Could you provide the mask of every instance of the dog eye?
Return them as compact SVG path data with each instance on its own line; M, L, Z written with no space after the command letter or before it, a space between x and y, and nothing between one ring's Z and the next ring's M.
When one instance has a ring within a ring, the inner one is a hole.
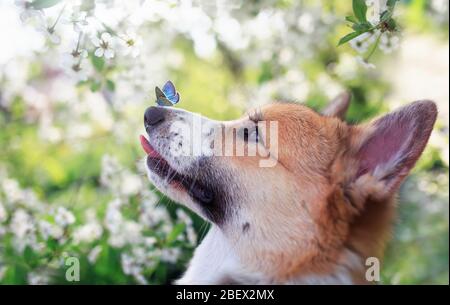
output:
M259 141L259 133L258 126L253 127L255 128L244 128L243 131L243 138L245 142L253 142L258 143Z

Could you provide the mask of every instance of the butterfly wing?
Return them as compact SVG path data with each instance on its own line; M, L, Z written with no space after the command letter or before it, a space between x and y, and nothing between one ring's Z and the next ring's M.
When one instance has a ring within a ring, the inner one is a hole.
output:
M155 89L155 94L157 98L158 99L164 97L165 97L164 93L162 92L160 88L156 86Z
M176 91L175 87L171 81L167 81L162 90L166 98L173 104L174 104L178 103L180 96L178 92Z
M179 102L180 96L178 92L177 91L174 97L173 95L173 97L169 99L171 103L175 105L175 104Z
M163 92L159 87L155 87L155 94L157 98L156 103L161 106L172 106L172 102L168 100Z
M163 89L162 90L166 97L170 99L171 98L176 95L176 91L175 87L171 81L167 81L163 87Z

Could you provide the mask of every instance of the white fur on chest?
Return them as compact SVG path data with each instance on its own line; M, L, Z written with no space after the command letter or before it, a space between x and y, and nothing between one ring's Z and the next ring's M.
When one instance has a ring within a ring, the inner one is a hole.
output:
M241 263L235 251L221 231L217 227L213 226L196 250L187 270L181 279L176 281L176 284L196 285L207 284L226 284L230 283L251 284L353 284L351 273L351 269L361 266L361 258L349 250L345 251L343 258L344 263L336 267L333 273L326 275L317 275L301 276L292 279L284 283L276 283L260 272L251 271L245 265Z
M202 242L197 248L187 270L181 279L177 280L175 284L225 284L234 281L244 282L248 281L255 280L257 276L246 270L241 264L233 249L219 229L213 226L209 231L207 235Z

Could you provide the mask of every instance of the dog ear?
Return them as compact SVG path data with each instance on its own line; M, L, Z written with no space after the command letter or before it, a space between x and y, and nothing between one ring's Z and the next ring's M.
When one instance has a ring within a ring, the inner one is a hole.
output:
M431 101L417 101L382 117L365 127L355 126L354 144L355 144L356 173L353 180L363 192L373 192L375 196L381 197L393 195L416 162L423 151L432 131L437 115L437 109L435 103ZM366 177L370 177L369 182Z
M343 92L336 97L323 109L321 113L326 116L337 117L343 120L349 107L351 99L351 95L350 92Z

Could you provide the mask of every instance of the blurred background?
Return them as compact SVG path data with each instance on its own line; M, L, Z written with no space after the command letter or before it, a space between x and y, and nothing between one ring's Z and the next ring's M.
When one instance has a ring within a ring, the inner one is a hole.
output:
M354 98L347 119L354 123L364 121L418 99L433 99L439 106L439 117L428 146L415 168L402 187L399 196L398 220L381 269L382 284L449 284L449 104L449 10L447 0L407 0L398 2L394 16L399 29L394 38L382 39L368 62L361 61L361 54L367 51L364 40L338 46L339 39L350 31L345 17L352 14L352 1L265 0L261 1L149 1L53 0L17 1L1 0L0 8L0 284L67 284L65 258L75 257L80 259L80 283L103 284L168 284L185 269L193 250L208 230L206 223L158 193L146 178L142 163L145 155L139 146L138 135L144 132L142 121L144 110L155 102L154 87L172 79L182 96L178 106L218 120L235 119L250 108L276 100L295 101L319 109L343 90L351 90ZM376 1L365 1L370 8Z

